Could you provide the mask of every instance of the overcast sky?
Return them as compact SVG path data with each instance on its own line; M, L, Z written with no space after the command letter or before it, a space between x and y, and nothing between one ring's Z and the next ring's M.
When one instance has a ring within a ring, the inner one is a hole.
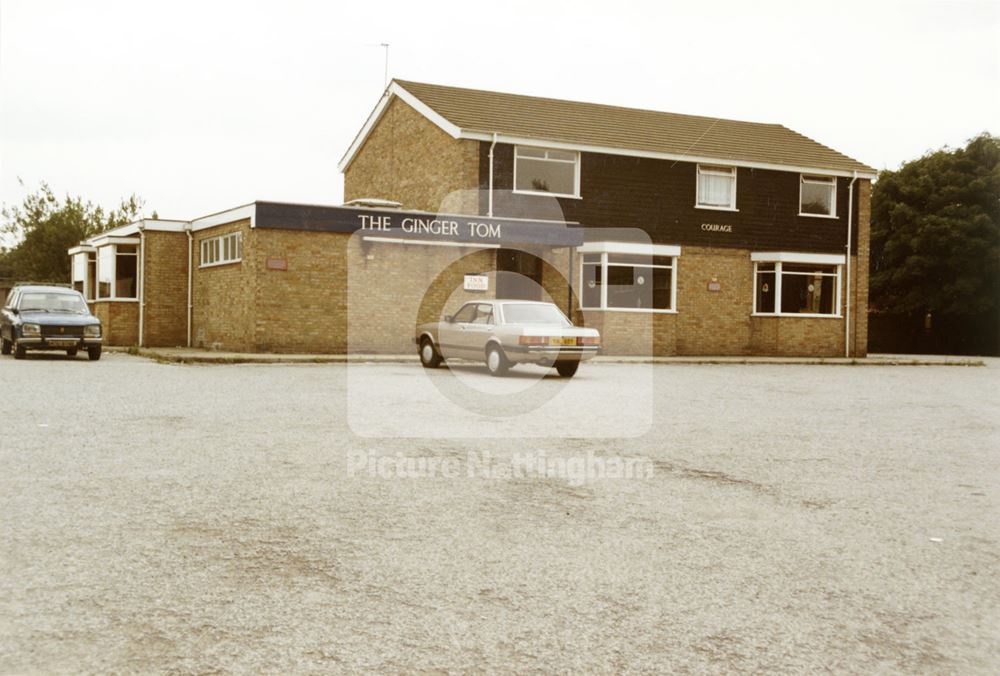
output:
M388 2L183 2L0 0L0 200L11 204L24 197L17 176L31 187L47 180L57 192L79 194L111 207L122 196L136 192L162 217L187 219L259 199L335 204L342 200L342 178L335 166L383 90L384 42L390 43L390 77L661 110L783 124L878 168L890 168L944 144L955 146L983 130L1000 133L1000 5L996 2L647 2Z

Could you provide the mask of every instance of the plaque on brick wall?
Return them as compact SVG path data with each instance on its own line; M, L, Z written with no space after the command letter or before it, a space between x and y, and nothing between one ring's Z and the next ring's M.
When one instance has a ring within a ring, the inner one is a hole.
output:
M464 291L488 291L489 287L489 277L485 275L480 275L466 274L464 277Z
M288 266L287 259L283 258L274 258L268 257L266 260L266 269L278 271L288 271Z
M707 290L710 292L717 292L721 291L722 286L720 281L715 280L710 280L707 285Z

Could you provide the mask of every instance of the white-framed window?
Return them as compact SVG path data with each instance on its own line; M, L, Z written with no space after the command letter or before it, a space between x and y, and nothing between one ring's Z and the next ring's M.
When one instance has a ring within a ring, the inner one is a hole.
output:
M205 239L200 242L200 267L206 267L239 262L242 258L242 233L238 231Z
M97 288L97 251L80 251L72 255L72 280L73 288L78 291L89 301L94 301Z
M514 192L519 193L548 195L566 197L580 197L580 152L523 146L514 146Z
M651 245L646 246L608 242L586 244L580 248L580 296L582 310L597 310L649 312L676 312L676 285L677 261L680 251L679 247Z
M844 256L778 254L774 255L756 255L753 264L754 288L753 315L839 317L841 304L841 279Z
M129 244L119 243L102 245L98 248L96 266L97 289L96 300L138 300L138 244Z
M836 218L836 204L837 182L836 177L809 175L803 173L800 177L800 201L799 216L810 216Z
M733 167L698 164L696 170L697 174L696 189L696 207L700 208L737 211L736 203L737 169Z

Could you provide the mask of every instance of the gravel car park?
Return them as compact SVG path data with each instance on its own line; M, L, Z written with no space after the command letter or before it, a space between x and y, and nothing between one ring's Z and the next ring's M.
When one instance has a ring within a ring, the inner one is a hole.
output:
M1000 661L1000 592L995 578L1000 552L997 363L982 368L767 365L660 365L653 367L657 415L648 434L634 439L363 439L353 436L344 416L349 394L344 365L180 366L112 353L95 365L54 355L0 360L0 382L18 395L4 399L0 489L0 672L417 671L786 671L991 673ZM386 478L348 470L352 453L463 459L472 448L502 458L527 448L555 457L591 454L648 458L652 476L574 482L558 476ZM639 365L594 362L572 379L541 378L533 388L573 387L583 394L566 416L614 416ZM384 387L387 413L407 397L398 384L453 376L412 363L364 365L373 386ZM484 367L469 376L491 380Z

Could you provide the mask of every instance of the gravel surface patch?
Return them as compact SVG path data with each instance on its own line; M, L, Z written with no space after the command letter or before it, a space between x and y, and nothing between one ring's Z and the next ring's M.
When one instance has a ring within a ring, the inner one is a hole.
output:
M57 358L0 359L4 422L0 446L0 668L2 672L424 671L447 672L807 671L995 673L1000 667L998 463L1000 459L1000 368L759 365L675 365L587 364L561 396L561 414L585 420L620 420L630 405L630 384L652 372L653 416L642 436L619 438L387 438L356 436L348 420L348 367L366 380L366 392L385 390L384 409L371 413L393 420L427 378L450 378L446 370L425 373L415 364L187 366L112 354L97 363ZM385 478L351 470L351 455L432 457L465 465L470 451L503 462L524 451L556 458L622 456L649 460L652 477L574 481L561 476ZM460 410L458 422L476 430L483 416ZM532 391L567 387L560 379L543 378ZM481 369L466 366L463 380L490 379ZM501 404L489 425L501 425L506 412Z

